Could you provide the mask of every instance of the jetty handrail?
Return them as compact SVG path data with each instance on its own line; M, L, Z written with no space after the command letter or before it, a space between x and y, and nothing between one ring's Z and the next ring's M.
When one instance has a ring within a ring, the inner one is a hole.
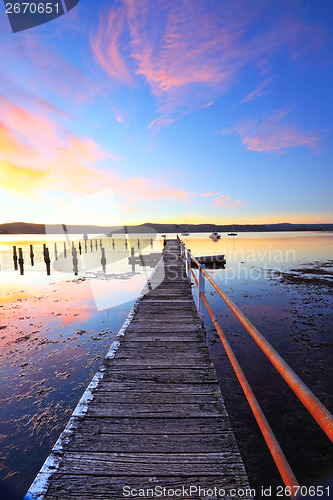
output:
M245 394L275 462L280 472L282 478L287 486L297 486L297 482L269 425L250 387L226 338L205 297L204 290L200 290L200 277L206 277L246 329L297 396L301 401L329 438L333 441L333 417L325 407L260 333L257 329L246 317L234 303L206 272L205 267L200 264L188 248L187 251L184 243L180 242L184 261L187 262L189 279L192 274L199 289L199 303L202 301L205 305L209 313L215 327L219 335ZM194 272L191 265L191 260L197 265L199 270L199 279L196 279Z
M221 327L203 293L201 293L202 299L211 317L213 323L216 329L242 388L257 422L275 463L286 486L290 487L292 492L294 487L300 486L275 436L244 374L232 349L229 344Z
M290 387L298 397L329 438L333 441L333 417L331 414L306 385L296 374L271 345L225 293L214 281L205 270L201 271L219 294L253 338ZM192 260L200 267L200 265L190 252Z

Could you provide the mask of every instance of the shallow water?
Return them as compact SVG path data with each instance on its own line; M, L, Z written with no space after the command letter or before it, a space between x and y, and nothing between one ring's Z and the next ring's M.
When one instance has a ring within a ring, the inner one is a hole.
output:
M225 253L227 261L225 270L208 270L210 274L329 410L333 411L332 382L333 378L332 299L333 275L333 235L328 233L268 233L233 237L231 242L222 239L213 247L216 254ZM300 484L315 485L333 477L333 456L331 444L329 440L265 356L254 341L210 284L206 282L206 296L213 309L288 460ZM283 484L270 455L217 334L207 313L205 319L209 349L216 368L241 453L247 469L251 486L259 493L262 487ZM212 247L203 246L203 242L194 238L186 243L197 256L211 253ZM194 287L193 293L196 300L197 292Z
M23 496L40 468L90 380L95 373L156 262L157 255L161 250L161 240L141 240L140 252L145 256L145 266L136 263L134 270L128 262L131 246L138 254L137 235L133 236L126 250L123 239L116 240L114 249L111 238L103 242L107 259L105 273L101 266L101 252L99 241L94 240L92 249L88 246L79 265L78 275L74 276L71 256L64 267L64 256L59 251L57 262L53 251L51 276L46 275L40 236L34 236L34 247L42 254L36 271L29 267L29 238L25 234L19 242L2 240L2 247L9 254L8 267L3 266L0 275L2 293L0 299L0 389L1 409L0 440L1 478ZM332 376L332 289L331 284L333 235L329 233L243 233L235 237L224 236L215 244L205 233L182 238L195 255L226 254L226 268L208 271L328 408L333 411L331 384ZM207 283L207 296L297 477L302 484L314 484L321 481L321 477L333 473L332 456L327 439L253 341L210 285ZM210 320L206 316L205 323L209 347L221 384L222 389L252 486L258 488L262 485L282 484L271 459ZM12 269L11 246L16 243L24 249L26 264L24 277ZM47 244L53 249L54 237L47 235Z
M82 255L79 259L78 274L74 275L71 248L73 242L67 242L67 258L59 250L63 245L58 236L51 236L24 235L11 242L8 236L0 241L1 283L0 308L0 390L1 411L0 434L0 478L11 491L23 497L65 425L89 382L99 367L117 333L161 254L161 241L140 237L140 249L137 238L127 239L127 250L123 238L116 239L114 248L111 239L102 239L106 260L104 272L101 263L100 240L93 239L92 249L89 240L86 253L82 240ZM25 262L23 275L13 270L12 249L13 244L22 248ZM51 275L47 276L43 255L43 240L51 250ZM140 250L143 265L137 264L133 267L128 261L131 247L135 248L136 256ZM34 246L35 259L34 266L30 265L30 243ZM59 249L55 260L54 244L55 240ZM78 239L72 239L78 251Z

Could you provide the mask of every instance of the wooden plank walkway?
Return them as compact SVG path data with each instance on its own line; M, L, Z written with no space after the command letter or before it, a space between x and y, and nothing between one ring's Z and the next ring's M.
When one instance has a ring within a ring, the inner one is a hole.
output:
M251 499L248 481L219 388L215 371L208 354L204 336L176 241L170 241L152 279L152 290L140 298L121 332L120 341L115 341L100 370L95 376L54 448L25 498L66 499L101 499L141 498L139 490L136 497L130 489L153 489L147 497L154 498L153 493L165 491L155 498L227 498L230 492L233 499ZM220 489L220 496L214 491L206 491L215 488ZM240 488L240 494L235 493Z

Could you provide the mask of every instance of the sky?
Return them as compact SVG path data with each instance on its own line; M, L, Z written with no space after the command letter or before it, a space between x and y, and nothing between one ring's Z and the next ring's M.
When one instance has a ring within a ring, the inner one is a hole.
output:
M139 224L149 222L239 224L288 222L293 223L333 223L333 147L333 3L329 0L81 0L70 12L48 23L22 32L12 33L3 3L0 4L0 223L19 221L36 223L97 224Z

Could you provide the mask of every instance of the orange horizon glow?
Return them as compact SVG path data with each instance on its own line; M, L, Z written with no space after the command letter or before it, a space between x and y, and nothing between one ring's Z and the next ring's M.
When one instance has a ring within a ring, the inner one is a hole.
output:
M176 219L164 217L160 217L157 219L154 217L143 219L127 219L122 221L124 225L134 225L164 224L187 225L212 224L219 225L260 225L284 223L295 224L333 224L333 217L325 215L320 216L298 215L288 216L284 215L261 216L256 216L248 217L244 216L240 217L211 218L198 215L190 218L186 215L186 222L183 215ZM86 223L82 221L72 222L63 221L59 223L50 223L50 225L60 225L64 224L69 226L74 225L87 226L108 227L113 225L109 223L99 221ZM19 223L30 224L45 224L45 221L27 221L22 220L18 221L1 221L0 225L7 224L15 224Z

